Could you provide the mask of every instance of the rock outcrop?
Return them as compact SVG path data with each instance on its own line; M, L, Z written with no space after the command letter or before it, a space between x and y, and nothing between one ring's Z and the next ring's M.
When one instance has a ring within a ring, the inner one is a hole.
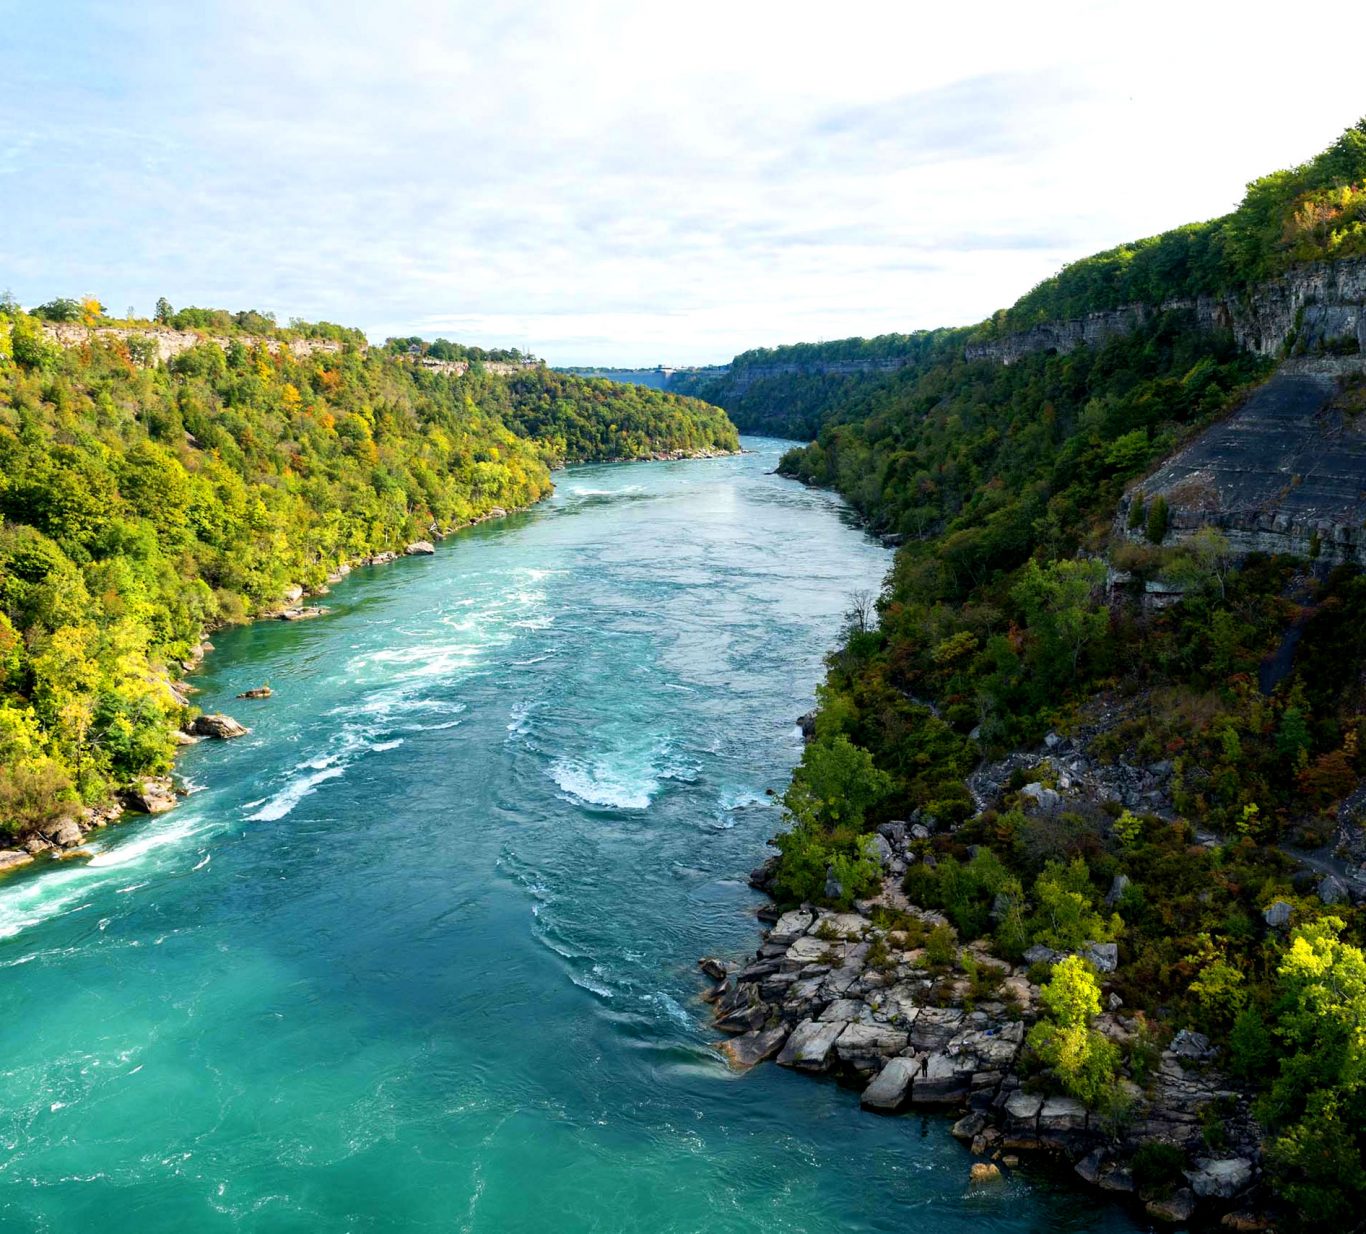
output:
M43 323L42 330L47 340L64 348L81 347L93 341L111 341L127 344L131 341L143 342L154 362L165 362L202 343L211 343L226 352L234 339L190 330L178 330L163 326L88 326L71 323ZM338 353L343 346L335 340L317 339L278 340L264 337L254 337L243 340L274 353L284 350L297 357L320 353Z
M1187 1187L1153 1201L1148 1213L1161 1222L1183 1222L1199 1209L1215 1216L1253 1188L1259 1176L1260 1141L1247 1096L1216 1069L1209 1042L1196 1033L1177 1034L1145 1087L1121 1079L1129 1116L1120 1130L1071 1097L1043 1090L1018 1070L1040 992L1025 967L1012 968L976 943L954 962L934 963L921 944L929 931L947 926L941 915L907 905L895 879L888 877L878 897L845 914L803 906L777 917L750 964L725 974L704 997L713 1005L716 1026L733 1036L718 1047L734 1067L747 1068L770 1058L794 1070L830 1075L861 1090L861 1105L883 1115L909 1110L965 1110L952 1131L994 1170L1014 1165L1021 1153L1045 1153L1069 1162L1081 1180L1106 1192L1134 1193L1130 1163L1140 1145L1157 1141L1185 1153ZM1094 1028L1120 1045L1134 1041L1142 1026L1113 1010L1095 1020ZM1226 1146L1212 1156L1202 1129L1217 1109ZM899 823L892 858L903 863L917 859L905 842L909 830ZM979 1182L996 1177L986 1168L972 1175Z
M1037 352L1067 353L1080 347L1100 345L1112 338L1130 334L1164 311L1189 311L1200 329L1230 331L1241 346L1264 356L1307 355L1356 348L1358 372L1366 355L1366 258L1307 264L1243 293L1170 300L1157 305L1131 304L1069 320L1047 322L994 339L980 339L966 345L965 358L1008 364Z

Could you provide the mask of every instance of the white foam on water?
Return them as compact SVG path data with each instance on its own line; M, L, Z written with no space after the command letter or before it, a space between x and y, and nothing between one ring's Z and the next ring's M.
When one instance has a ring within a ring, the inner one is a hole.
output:
M604 759L582 760L560 759L552 765L549 772L551 778L562 791L589 805L626 810L643 810L648 808L659 788L659 781L653 773L615 768Z
M188 812L178 812L161 823L143 827L134 837L109 848L102 848L87 864L88 869L99 869L130 864L150 855L159 849L180 844L212 826L199 814Z
M584 486L570 486L567 490L569 495L577 497L598 497L625 496L642 494L646 491L643 485L628 485L620 488L592 488Z
M323 782L343 776L346 770L346 766L332 765L316 771L312 774L294 779L279 792L269 799L264 807L248 817L248 821L261 822L278 821L292 812L300 802L313 793Z
M404 744L404 738L396 738L389 740L375 743L371 745L370 749L375 752L385 752L399 747Z

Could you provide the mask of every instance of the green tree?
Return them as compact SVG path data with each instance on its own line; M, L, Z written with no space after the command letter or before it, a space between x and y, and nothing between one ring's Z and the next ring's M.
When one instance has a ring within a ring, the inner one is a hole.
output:
M1035 1025L1028 1034L1028 1045L1053 1072L1067 1093L1091 1107L1105 1106L1112 1102L1119 1061L1119 1051L1111 1041L1089 1027L1100 1011L1100 988L1089 965L1078 956L1069 956L1055 966L1051 978L1041 991L1041 999L1048 1013L1048 1019Z
M1161 544L1165 538L1168 530L1169 518L1168 503L1163 495L1158 494L1152 500L1148 508L1145 531L1147 539L1154 544Z

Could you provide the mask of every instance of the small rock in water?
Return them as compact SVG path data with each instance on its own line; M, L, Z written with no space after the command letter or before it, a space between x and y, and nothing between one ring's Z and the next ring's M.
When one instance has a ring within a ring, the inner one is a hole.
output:
M717 981L725 980L728 971L725 963L714 957L704 957L698 960L698 965L705 975Z
M407 545L405 549L405 554L409 556L426 555L432 555L436 552L434 546L430 541L424 540L419 540Z
M987 1162L977 1162L972 1165L970 1172L970 1182L974 1184L980 1184L1000 1181L1002 1177L1001 1171L996 1164Z
M235 696L240 699L263 699L271 697L272 693L272 688L268 685L249 689Z
M221 713L200 715L194 720L190 730L192 735L209 737L224 740L245 736L250 730L231 717Z

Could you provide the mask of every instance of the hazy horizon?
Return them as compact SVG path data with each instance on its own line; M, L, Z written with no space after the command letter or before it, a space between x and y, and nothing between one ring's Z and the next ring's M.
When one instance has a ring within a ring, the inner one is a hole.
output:
M1244 9L1237 23L1187 5L1148 5L1138 23L1123 4L1061 4L1050 21L995 3L966 16L863 3L837 15L811 5L691 5L685 14L613 2L548 12L535 4L386 6L384 13L312 3L122 7L68 2L38 8L0 0L10 38L0 55L7 126L0 153L9 224L0 243L0 281L24 303L93 293L114 312L150 313L157 298L359 325L372 339L411 334L529 350L558 365L647 366L721 363L750 347L973 323L1008 304L1070 259L1231 209L1248 180L1313 156L1365 111L1353 62L1360 9L1331 3L1322 23L1342 36L1315 48L1313 80L1295 81L1282 49Z

